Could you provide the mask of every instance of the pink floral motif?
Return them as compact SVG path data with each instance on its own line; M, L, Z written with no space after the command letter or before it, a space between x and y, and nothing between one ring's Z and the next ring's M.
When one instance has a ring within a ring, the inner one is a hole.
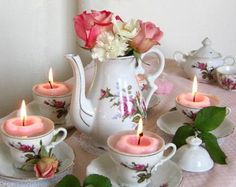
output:
M108 99L109 99L109 102L113 102L113 103L111 107L118 107L119 110L123 121L127 118L133 118L132 121L134 122L138 122L140 117L140 116L136 114L140 114L144 118L146 118L146 108L145 101L142 99L141 98L140 92L136 92L134 97L132 94L131 96L131 92L132 86L130 85L126 88L129 90L127 90L129 94L122 94L126 96L123 96L121 100L119 94L112 94L110 90L111 89L105 88L107 89L101 89L99 100ZM125 93L127 91L123 89L122 89Z
M160 185L160 187L168 187L169 186L168 183L163 183L165 184Z
M146 166L141 164L138 164L134 165L133 169L139 171L144 171L146 168Z
M232 90L236 89L236 81L235 83L232 79L222 76L220 77L221 81L220 79L221 83L221 85L226 88Z
M19 142L17 143L19 144L15 145L12 143L10 143L10 146L13 147L18 150L24 152L30 152L34 153L35 149L34 151L35 148L34 145L31 146L23 144Z
M149 166L147 163L146 165L142 164L137 164L134 162L132 162L132 165L130 165L123 163L119 163L123 166L131 170L135 170L137 173L137 181L138 183L142 183L143 182L151 177L151 172L152 168L149 168Z
M202 76L203 80L204 79L212 80L213 78L213 74L214 68L212 67L208 67L206 63L198 62L196 63L198 64L192 65L192 68L195 68L200 69Z
M194 113L191 111L187 113L187 112L183 110L183 112L182 110L183 114L190 118L190 119L195 120L196 116L196 113Z
M52 100L44 101L45 104L50 106L56 109L57 117L57 118L61 118L62 116L66 116L68 112L68 107L70 106L65 104L67 103L64 101L58 101L54 99Z

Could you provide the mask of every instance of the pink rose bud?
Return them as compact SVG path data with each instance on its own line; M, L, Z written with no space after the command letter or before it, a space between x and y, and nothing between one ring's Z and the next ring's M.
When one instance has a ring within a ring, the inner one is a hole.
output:
M159 44L159 40L162 38L163 34L163 32L157 27L153 23L149 22L143 22L139 20L140 25L140 29L138 33L133 39L130 43L130 44L135 50L136 51L140 53L143 53L147 51L155 45Z
M41 159L40 159L38 163L34 165L34 170L36 174L37 177L42 178L49 178L53 177L56 172L58 168L58 162L55 158L51 157L45 157Z

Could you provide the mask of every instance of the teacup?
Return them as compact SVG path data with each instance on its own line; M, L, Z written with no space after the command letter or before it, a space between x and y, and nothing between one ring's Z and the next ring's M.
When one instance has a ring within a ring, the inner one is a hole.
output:
M209 105L203 107L201 106L197 107L193 107L185 105L179 102L178 95L175 100L176 106L177 111L179 112L179 116L182 118L183 122L188 123L190 123L194 121L197 113L202 109L209 106L219 106L219 100L216 96L212 95L210 95L203 93L197 93L209 98L210 102ZM226 107L226 115L229 115L231 113L231 109L228 107Z
M10 153L14 161L14 166L17 168L24 169L23 166L30 157L33 158L33 157L38 155L41 145L45 146L45 147L48 152L51 148L55 148L54 147L65 139L67 135L67 130L64 128L60 128L54 129L54 124L50 119L43 117L41 117L42 121L45 126L44 131L40 133L36 136L25 137L15 136L9 135L4 129L3 125L1 125L1 134L3 142L9 147L10 151ZM30 170L33 168L29 167L31 168L25 168L26 170ZM61 135L58 137L59 133Z
M71 98L72 92L70 91L69 93L62 95L56 96L44 95L40 93L36 90L37 85L35 85L32 90L34 99L37 103L39 107L40 113L41 115L46 117L52 120L55 124L55 125L60 124L65 124L66 122L66 117L69 111L69 107L71 102ZM70 87L69 84L68 87Z
M223 88L227 90L230 90L235 91L236 89L236 66L221 66L216 69L216 73L218 84Z
M124 135L137 133L134 131L121 131L121 132L111 135L107 140L108 149L110 157L114 162L116 166L117 174L117 183L122 187L146 187L151 181L151 177L153 173L157 170L158 166L163 164L164 162L168 160L174 155L176 151L176 147L173 143L169 143L165 145L165 141L161 137L154 133L147 131L143 133L159 140L160 142L160 146L158 150L154 152L145 154L133 154L120 151L116 148L116 144L120 137ZM169 149L169 147L173 149L164 156L165 150Z

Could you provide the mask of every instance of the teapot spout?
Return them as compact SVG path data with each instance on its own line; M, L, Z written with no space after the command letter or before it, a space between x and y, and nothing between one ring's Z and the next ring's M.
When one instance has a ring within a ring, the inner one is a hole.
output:
M92 130L92 126L94 121L94 112L91 101L86 97L85 92L85 75L83 65L79 56L77 55L70 54L66 55L67 60L68 59L73 71L74 81L70 111L69 113L73 124L74 124L76 128L89 135Z

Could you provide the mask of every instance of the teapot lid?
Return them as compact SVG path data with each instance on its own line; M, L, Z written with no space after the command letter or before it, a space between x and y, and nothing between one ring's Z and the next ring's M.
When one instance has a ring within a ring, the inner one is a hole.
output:
M206 38L202 41L203 46L199 49L195 51L193 55L194 57L209 58L220 58L221 56L222 55L211 48L211 41L208 37Z

